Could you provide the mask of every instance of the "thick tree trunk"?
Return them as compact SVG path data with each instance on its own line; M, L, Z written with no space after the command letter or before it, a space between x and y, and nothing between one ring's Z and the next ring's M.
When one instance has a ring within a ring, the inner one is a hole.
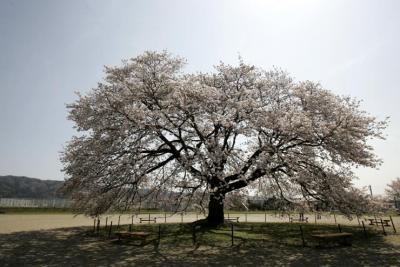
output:
M206 219L208 225L213 226L217 226L223 224L224 220L224 197L226 197L222 194L220 194L215 193L210 195L210 197L208 215Z

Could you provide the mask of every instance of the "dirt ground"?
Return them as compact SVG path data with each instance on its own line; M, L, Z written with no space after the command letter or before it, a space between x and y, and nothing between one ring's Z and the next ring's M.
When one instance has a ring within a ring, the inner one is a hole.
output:
M0 214L0 233L10 233L24 231L28 231L52 229L69 227L86 226L93 226L93 218L88 217L81 215L74 216L73 214ZM283 215L267 214L262 213L254 214L239 214L235 213L233 216L240 216L239 221L244 222L246 221L251 222L288 222L289 218L287 214ZM157 223L169 223L192 222L198 219L204 218L203 214L188 213L183 216L176 214L172 216L164 213L154 213L150 214L151 218L157 217ZM335 223L335 216L336 218L336 223L350 225L358 225L358 221L355 217L350 220L343 216L324 215L316 221L319 224L329 223L331 224ZM101 217L101 225L104 225L107 217L107 221L108 225L112 221L115 226L120 219L120 224L130 224L132 221L132 215L124 214L119 219L119 215L105 215ZM148 213L133 216L133 223L139 224L139 218L144 218L148 217ZM315 218L314 214L304 214L308 219L309 223L315 223ZM400 231L400 217L398 216L393 218L395 224ZM291 214L292 217L298 217L298 214Z
M400 246L389 242L382 236L377 237L367 243L354 245L350 247L320 248L279 245L266 242L258 245L239 245L232 247L214 247L206 246L192 247L188 246L182 247L170 246L162 242L158 245L154 242L142 247L126 243L121 243L87 235L83 228L70 228L40 231L28 231L9 234L0 234L0 266L149 266L400 266Z

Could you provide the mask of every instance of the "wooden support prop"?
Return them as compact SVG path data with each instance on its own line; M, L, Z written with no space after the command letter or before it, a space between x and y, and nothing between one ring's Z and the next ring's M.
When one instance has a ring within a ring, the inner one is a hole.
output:
M337 222L335 212L333 212L335 223L336 225Z
M234 246L234 235L233 222L231 225L231 246Z
M391 223L395 234L397 232L395 227L391 216L389 216L389 217L391 221Z
M195 247L196 243L196 232L195 225L194 223L192 229L192 234L193 244Z
M97 222L97 234L99 234L100 224L100 220L98 217Z
M380 221L382 228L383 234L386 235L386 233L383 222L382 218L381 217Z
M266 211L265 213L264 216L265 214L264 219L265 224L266 222Z
M118 220L117 230L118 228L119 230L120 224L120 219L121 215L119 215Z
M365 226L364 221L362 221L363 230L365 238L366 236L367 238L367 234Z
M342 230L340 224L338 224L338 229L341 234Z
M183 211L181 214L181 223L183 223Z
M112 237L111 236L112 230L112 221L111 221L108 234L108 238Z
M159 223L158 228L158 246L160 244L161 238L161 226Z
M305 247L305 243L303 231L301 224L299 227L300 229L302 241L302 246Z
M107 229L108 221L108 215L106 218L105 229Z

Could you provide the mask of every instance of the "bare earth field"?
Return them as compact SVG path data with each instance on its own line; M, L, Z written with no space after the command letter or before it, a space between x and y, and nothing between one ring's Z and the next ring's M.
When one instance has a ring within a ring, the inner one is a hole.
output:
M93 226L93 218L87 217L83 215L63 214L47 214L0 214L0 233L10 233L23 231L40 230L84 226ZM233 213L229 216L238 216L240 222L289 222L288 215L279 215L259 213L247 214L247 216L243 213ZM157 223L171 223L192 222L198 219L204 218L203 214L188 213L183 216L179 214L171 215L167 214L165 219L165 213L150 213L151 218L157 217ZM355 217L350 220L344 216L336 215L336 223L344 225L358 225L358 221ZM334 224L335 220L334 216L326 213L322 218L317 220L317 224ZM105 218L107 217L108 225L112 220L114 225L117 224L119 215L105 215L101 217L101 225L105 225ZM132 221L132 215L124 214L120 218L120 224L130 224ZM133 216L133 224L139 224L139 217L148 218L148 213ZM304 214L308 219L309 223L315 223L315 218L313 214ZM400 216L393 217L394 223L400 229ZM298 217L298 214L292 214L291 217Z
M194 246L185 244L177 245L161 240L160 245L155 242L150 242L144 246L138 246L124 242L120 243L103 237L99 237L88 234L93 225L93 219L81 215L75 217L69 214L0 214L0 266L133 266L304 266L400 266L400 235L393 233L390 227L386 227L389 235L385 236L379 234L369 239L357 241L350 247L317 248L311 245L305 247L281 244L267 240L259 243L236 243L234 247L226 246L213 246L205 244ZM248 221L270 222L274 221L287 222L287 218L278 216L261 214L247 216ZM167 218L168 223L190 222L200 217L195 214L188 214L182 217L178 214ZM349 220L343 217L337 217L337 222L346 225L358 225L357 219ZM120 219L120 224L127 224L131 222L132 216L123 214ZM328 217L318 220L318 224L333 223L333 216ZM108 223L113 220L113 226L117 223L119 215L115 215L108 218ZM164 214L157 214L158 222L162 223L165 219ZM133 216L134 223L138 224L139 217L145 217L146 215ZM395 224L400 231L399 217L395 217ZM241 221L245 221L245 215L238 215ZM310 224L314 223L314 218L309 215ZM102 226L106 218L102 217Z

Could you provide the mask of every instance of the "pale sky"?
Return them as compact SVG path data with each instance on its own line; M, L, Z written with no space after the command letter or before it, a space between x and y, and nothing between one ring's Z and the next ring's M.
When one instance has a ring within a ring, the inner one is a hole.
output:
M356 172L360 179L354 183L358 186L372 185L374 193L382 193L387 183L400 175L398 156L400 149L400 113L398 109L400 97L400 1L379 0L373 1L328 0L324 1L293 0L259 1L246 0L158 1L83 1L28 0L24 1L0 0L0 175L21 175L46 179L64 180L58 155L65 143L74 133L71 122L66 119L67 113L65 105L77 99L74 91L87 92L103 78L103 65L117 65L124 59L134 57L146 50L165 50L188 59L187 72L212 71L212 66L221 62L237 64L239 54L246 62L268 69L275 66L285 69L293 75L297 81L308 80L318 81L325 87L340 95L349 95L363 100L362 108L381 119L390 116L390 125L386 131L387 139L373 142L377 153L384 162L379 170L361 169Z

